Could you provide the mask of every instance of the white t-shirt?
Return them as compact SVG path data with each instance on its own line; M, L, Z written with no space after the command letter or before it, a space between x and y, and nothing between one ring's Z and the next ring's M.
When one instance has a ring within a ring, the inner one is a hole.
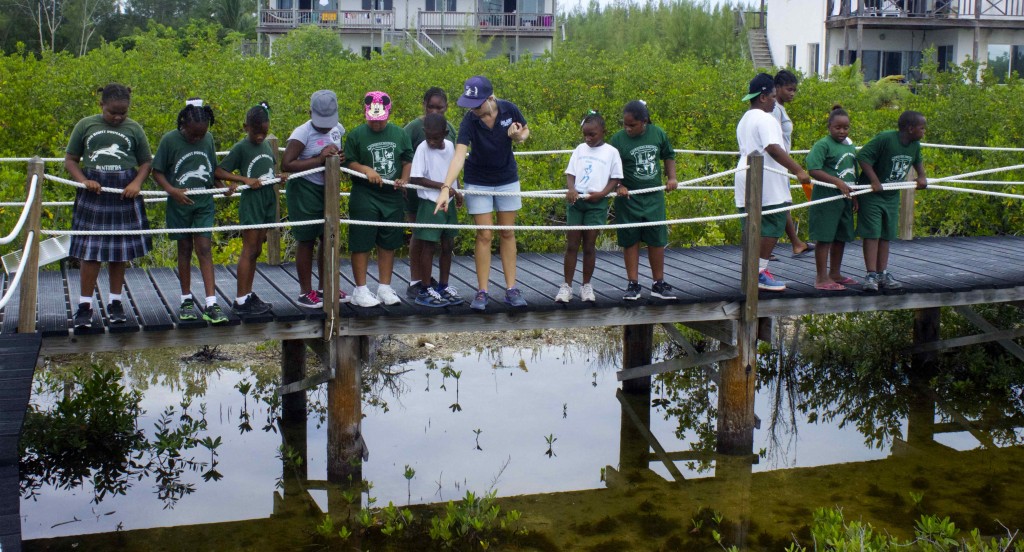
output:
M420 143L415 152L412 163L410 178L424 178L443 183L447 173L449 165L454 156L455 149L452 141L444 139L444 149L431 149L426 141ZM433 202L437 201L440 191L432 189L422 189L416 191L419 198ZM457 179L452 185L453 190L459 188Z
M304 148L298 157L299 160L307 159L315 157L329 144L334 144L341 152L342 146L341 138L347 130L340 123L326 134L320 132L314 128L311 121L307 122L294 129L287 141L297 141L303 144ZM324 185L324 172L317 172L304 177L314 184Z
M784 146L787 154L792 150L792 134L794 126L792 120L788 115L788 113L782 104L777 102L773 111L772 115L779 123L781 127L784 139Z
M786 172L785 168L778 163L765 151L767 146L774 144L784 148L782 131L778 122L771 114L759 109L749 109L743 116L737 126L737 139L739 147L740 157L737 167L746 166L748 153L759 152L764 156L764 167ZM793 202L789 186L789 179L784 175L765 170L763 174L762 199L762 206L773 205ZM736 173L734 178L735 202L738 208L745 207L746 170Z
M623 179L623 169L620 155L616 148L604 142L595 149L582 142L573 152L564 174L576 176L575 183L576 191L582 194L602 191L607 185L610 178Z

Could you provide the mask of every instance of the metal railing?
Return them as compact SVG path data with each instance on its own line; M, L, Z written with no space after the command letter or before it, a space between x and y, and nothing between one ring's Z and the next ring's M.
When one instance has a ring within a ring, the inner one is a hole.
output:
M894 17L942 19L947 18L989 19L1024 18L1024 0L828 0L828 18L833 19L853 17Z
M331 11L284 9L260 9L259 14L259 27L278 27L284 29L295 28L302 25L317 25L322 27L340 29L394 29L395 17L393 10L345 10Z
M436 12L420 11L417 18L417 24L418 28L426 31L459 30L470 28L476 28L483 32L492 31L510 31L520 33L537 33L550 34L554 32L554 16L550 13L506 13L484 12Z

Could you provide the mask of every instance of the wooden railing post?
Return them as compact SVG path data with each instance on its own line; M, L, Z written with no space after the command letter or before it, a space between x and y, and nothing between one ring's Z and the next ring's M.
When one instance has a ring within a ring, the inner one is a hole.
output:
M281 265L281 228L270 228L267 233L267 262L272 265ZM281 157L279 153L279 146L278 139L275 135L271 134L265 138L273 152L275 163L275 174L280 174L281 170L280 167ZM281 222L280 192L281 188L281 182L273 184L275 197L275 222Z
M324 261L323 273L324 281L320 282L324 293L323 306L326 317L323 337L325 341L330 341L339 329L338 324L340 277L340 252L339 235L340 205L339 201L340 179L340 158L336 155L327 158L324 176L324 218L323 249Z
M898 224L898 237L902 240L913 240L913 231L915 211L915 202L916 190L912 188L901 190L901 200ZM917 173L912 167L908 173L907 181L912 182L916 181Z
M34 333L36 329L37 306L39 243L41 239L41 224L40 220L42 203L42 193L44 185L44 163L38 156L29 161L25 188L27 197L28 192L31 187L33 178L36 178L36 192L30 201L29 212L23 232L26 237L24 244L23 253L26 257L24 272L21 278L20 287L18 333ZM28 232L32 232L32 239L28 239Z
M737 357L721 363L719 395L718 428L718 452L726 454L751 454L753 449L754 411L754 398L756 378L756 357L758 290L758 266L760 246L763 169L763 156L754 153L747 156L748 168L746 172L745 209L747 215L743 229L743 253L741 273L741 290L744 296L744 301L737 326Z
M36 332L36 298L38 294L39 282L39 247L41 228L39 217L43 207L43 174L45 167L41 159L34 157L29 163L29 170L25 183L25 196L29 196L29 190L32 186L32 178L36 177L36 195L30 199L29 216L23 229L26 239L24 243L23 255L28 257L25 262L25 272L22 276L22 288L17 309L17 334L32 334ZM32 232L32 240L29 240L29 232Z

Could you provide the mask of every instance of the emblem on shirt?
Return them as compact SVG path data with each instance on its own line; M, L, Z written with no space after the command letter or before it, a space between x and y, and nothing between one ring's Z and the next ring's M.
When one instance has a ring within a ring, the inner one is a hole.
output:
M395 170L395 156L396 144L393 142L380 142L369 146L368 148L372 156L374 170L383 177L387 178L394 174Z
M856 172L855 168L856 162L854 153L847 152L840 156L833 169L835 172L836 170L837 177L845 182L853 182L856 176ZM847 157L852 159L851 163L846 163ZM848 166L844 169L840 169L844 164Z
M501 121L500 120L500 125L504 128L505 128L509 127L512 123L512 118L510 117Z
M891 158L892 166L891 171L886 181L889 182L897 182L905 180L911 166L913 160L910 156L902 155L896 155Z
M121 159L127 157L127 152L121 150L120 144L114 143L109 146L95 150L89 157L90 161L95 162L101 156L110 156L116 159Z
M331 131L329 135L332 142L336 144L340 143L341 137L341 133L336 128Z
M654 145L642 145L631 150L630 154L633 158L635 165L635 177L643 179L650 179L656 177L658 170L658 147Z
M186 172L179 176L177 180L178 184L185 188L187 180L195 178L205 183L210 175L209 169L205 165L201 165L197 168Z
M583 170L583 177L578 184L581 187L586 187L587 184L589 184L593 170L593 162L588 162Z

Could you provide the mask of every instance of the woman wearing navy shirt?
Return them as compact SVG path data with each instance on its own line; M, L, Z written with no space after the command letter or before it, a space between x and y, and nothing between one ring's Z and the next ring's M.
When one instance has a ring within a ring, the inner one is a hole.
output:
M493 223L492 213L497 213L497 225L514 226L516 214L522 205L520 196L476 195L471 191L520 192L517 166L512 150L513 143L523 143L530 134L526 121L516 104L494 97L491 82L483 76L474 76L466 81L464 92L457 102L460 107L469 109L460 124L455 152L437 202L436 210L448 209L450 186L465 168L464 183L466 208L477 225L489 225ZM523 307L527 304L516 284L516 242L513 230L500 230L499 248L506 286L504 301L512 307ZM478 290L470 306L475 310L484 311L487 303L492 241L492 230L477 230L475 246L475 259L478 281Z

